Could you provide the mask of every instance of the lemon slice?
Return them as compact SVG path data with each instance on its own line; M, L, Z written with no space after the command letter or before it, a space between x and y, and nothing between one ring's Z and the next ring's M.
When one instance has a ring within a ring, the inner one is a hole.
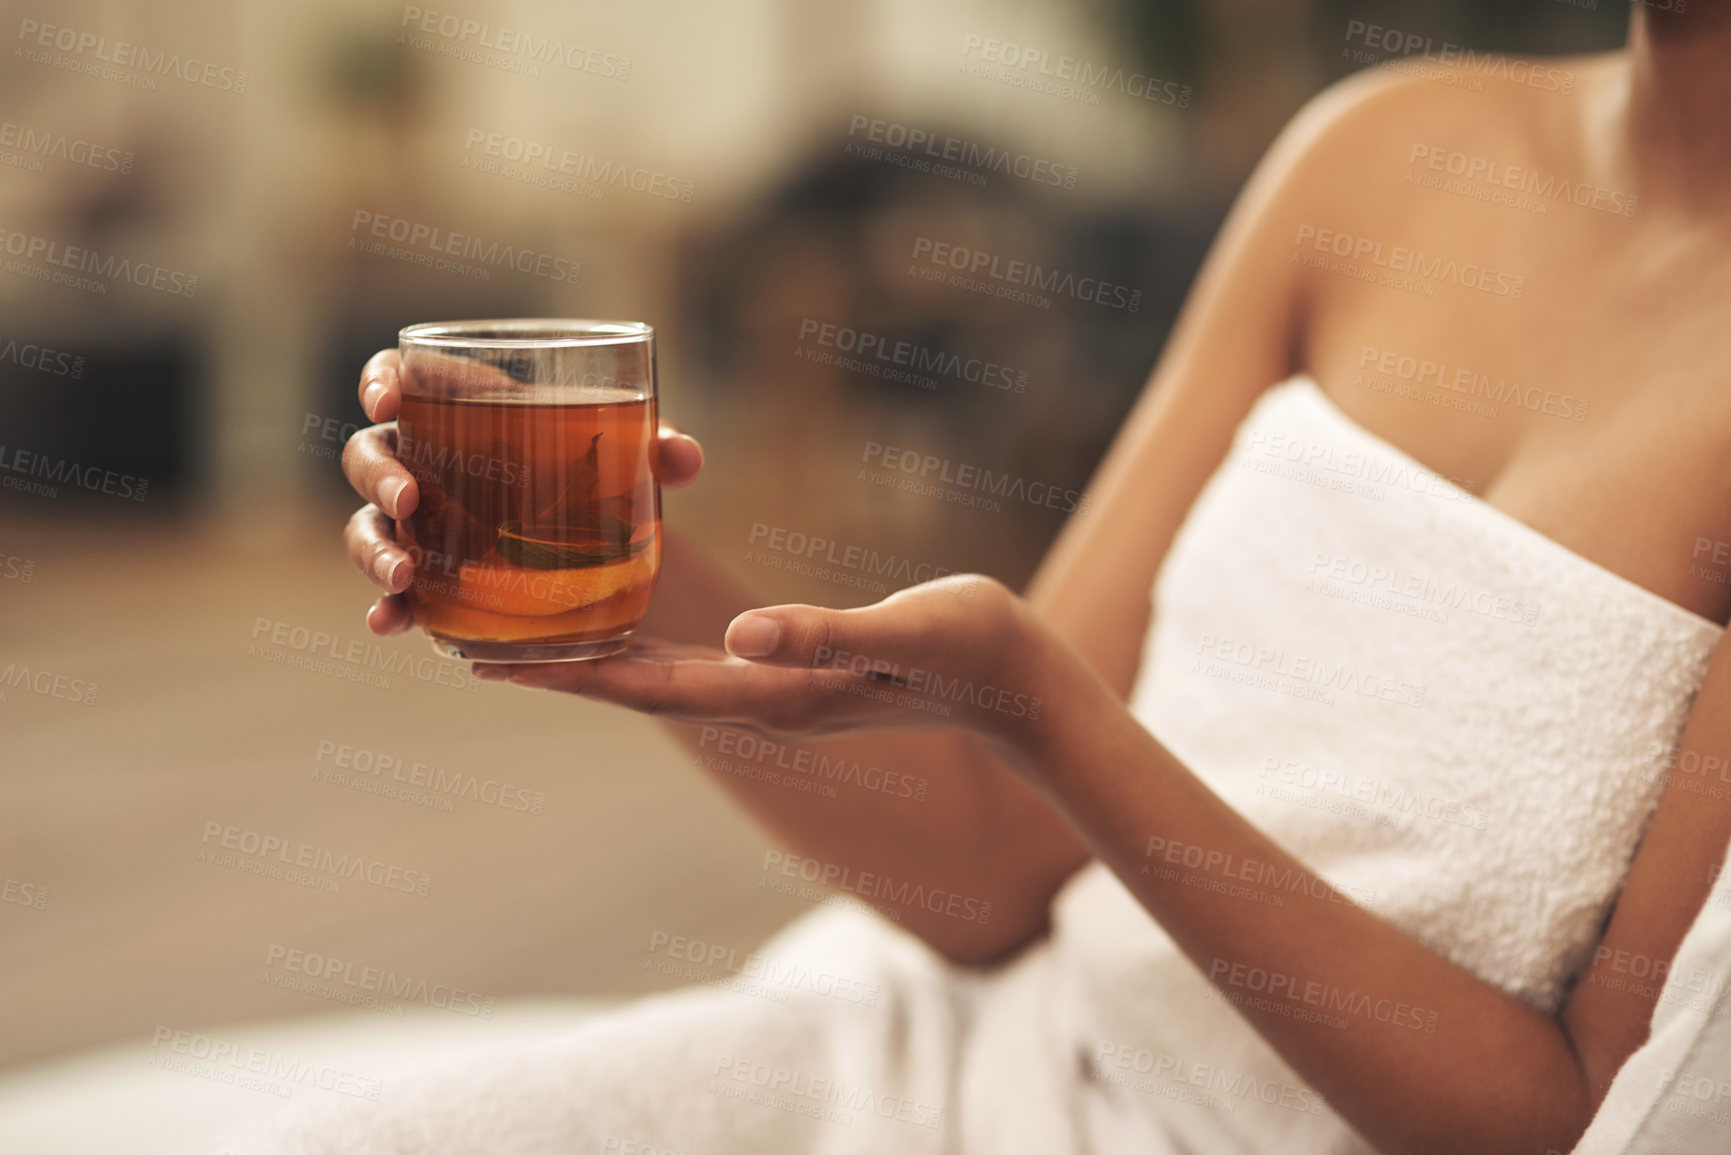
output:
M633 586L649 581L654 574L654 552L649 552L615 563L564 569L535 569L502 563L461 565L455 598L468 606L500 614L536 617L556 615L597 603Z

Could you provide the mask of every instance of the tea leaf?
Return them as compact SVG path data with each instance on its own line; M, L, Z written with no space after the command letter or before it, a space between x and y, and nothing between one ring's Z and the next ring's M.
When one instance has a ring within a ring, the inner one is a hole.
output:
M534 512L534 521L542 524L558 522L561 510L571 509L591 500L599 478L598 443L603 434L598 432L592 438L586 452L581 456L570 460L558 476L556 489L552 498Z
M532 569L567 569L601 565L623 560L642 552L653 539L652 535L634 543L630 524L610 515L589 511L572 511L589 524L568 521L565 525L525 531L519 522L509 521L500 524L496 545L499 555L510 564Z

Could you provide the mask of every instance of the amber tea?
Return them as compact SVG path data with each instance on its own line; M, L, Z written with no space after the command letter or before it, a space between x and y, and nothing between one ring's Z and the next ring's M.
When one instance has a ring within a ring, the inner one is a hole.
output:
M447 655L485 660L536 661L597 657L623 649L647 610L659 567L659 492L655 475L657 417L652 353L641 379L621 375L616 347L600 363L592 346L508 347L480 358L453 355L449 348L404 355L404 396L398 419L398 457L418 481L419 503L397 533L417 567L408 595L416 621ZM548 340L540 331L556 325L595 325L587 322L521 322L537 329L527 338L500 322L481 323L496 341Z

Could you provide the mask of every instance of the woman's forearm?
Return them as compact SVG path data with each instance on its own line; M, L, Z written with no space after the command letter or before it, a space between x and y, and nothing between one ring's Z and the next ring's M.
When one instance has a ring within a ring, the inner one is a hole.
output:
M1061 671L1067 685L1042 717L1005 741L1008 751L1227 1000L1364 1136L1386 1152L1543 1152L1570 1149L1589 1120L1594 1104L1570 1040L1558 1022L1442 957L1321 881L1185 769L1060 642L1038 633L1019 668ZM1269 887L1283 902L1257 901L1259 881L1303 879L1302 885Z
M818 881L871 904L954 962L977 966L1004 957L1044 931L1052 895L1088 855L1063 818L982 739L961 729L925 731L862 731L822 737L766 738L722 724L691 724L663 718L663 725L706 771L790 849L777 859L766 852L766 881L816 876ZM669 533L664 540L663 574L673 579L658 587L644 631L669 640L717 646L735 615L762 602L694 543Z
M765 854L765 879L820 883L872 906L953 962L976 967L1004 959L1046 931L1052 896L1088 856L1070 829L1042 798L972 737L959 731L857 733L819 739L789 739L766 751L754 735L727 727L665 722L667 728L706 770L788 849Z

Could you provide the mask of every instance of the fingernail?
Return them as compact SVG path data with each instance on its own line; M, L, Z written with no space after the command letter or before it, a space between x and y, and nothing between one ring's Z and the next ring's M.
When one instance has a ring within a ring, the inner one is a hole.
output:
M384 394L385 390L383 383L375 379L366 386L362 395L362 401L363 407L370 416L379 398Z
M401 477L390 477L380 484L380 496L383 510L394 518L399 516L398 507L400 498L407 485L407 480Z
M724 641L728 653L745 658L767 657L777 649L782 633L780 624L776 619L764 616L745 616L736 620L727 632Z
M395 589L395 572L403 559L394 555L391 551L385 550L380 553L373 565L374 571L379 580L389 588Z
M477 663L473 667L474 676L479 680L488 681L507 681L508 673L502 666Z

